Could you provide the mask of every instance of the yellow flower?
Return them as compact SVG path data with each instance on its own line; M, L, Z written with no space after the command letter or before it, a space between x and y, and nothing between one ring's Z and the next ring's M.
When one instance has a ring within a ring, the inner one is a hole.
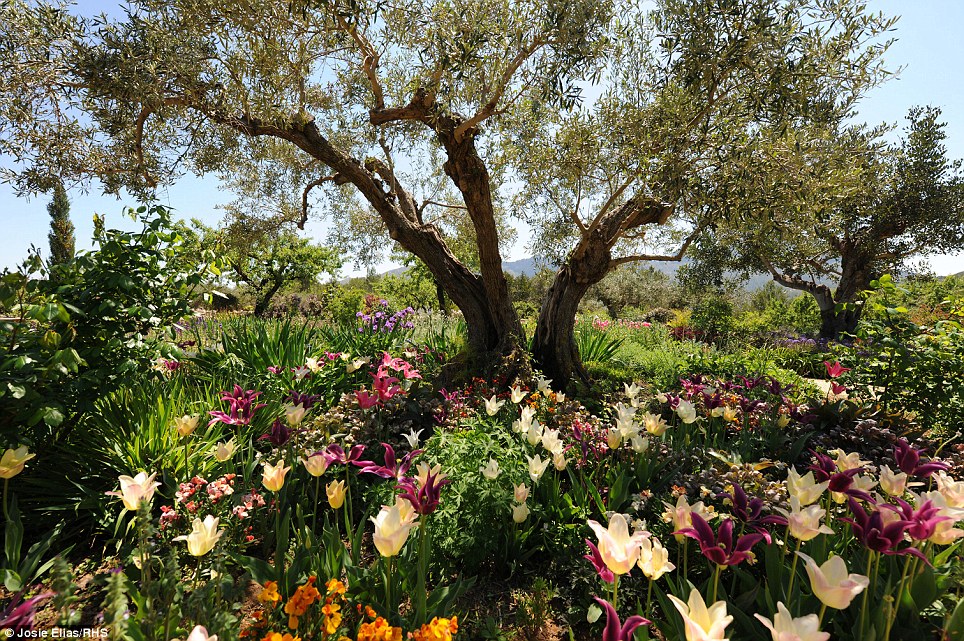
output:
M675 569L677 567L668 560L668 550L654 537L642 540L640 554L637 564L647 578L654 581L659 579L662 575Z
M191 435L197 428L199 420L199 415L186 415L174 418L174 424L179 436L184 437Z
M326 584L326 593L329 595L342 595L346 593L346 588L345 584L340 581L336 579L330 579Z
M458 630L457 617L454 616L450 619L440 618L436 617L429 623L422 625L420 629L412 633L412 638L416 641L451 641L453 636Z
M280 601L281 597L277 590L277 583L274 581L267 581L262 590L258 596L258 600L262 603L268 604L266 603L276 604Z
M344 503L346 496L346 488L345 483L342 479L338 481L332 481L326 485L326 492L329 504L334 509L340 509Z
M21 446L16 449L7 449L0 459L0 478L9 479L19 474L23 471L25 462L35 457L35 454L30 453L27 446Z
M356 641L401 641L401 635L402 631L400 627L391 627L383 617L377 617L373 622L361 624Z
M593 519L588 521L589 526L597 536L600 555L608 568L615 574L620 575L628 573L638 561L643 540L649 536L648 532L638 531L630 535L628 523L623 515L616 513L611 516L607 529Z
M277 492L283 487L286 473L292 468L284 466L283 460L274 466L267 462L264 462L263 478L262 481L265 488L271 491Z

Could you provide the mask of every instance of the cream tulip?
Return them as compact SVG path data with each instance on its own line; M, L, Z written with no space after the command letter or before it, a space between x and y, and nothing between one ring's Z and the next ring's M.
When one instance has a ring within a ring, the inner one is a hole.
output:
M898 497L903 496L907 488L908 475L903 472L895 473L888 465L882 465L879 472L879 480L881 489L889 495Z
M276 465L272 465L268 462L264 462L263 476L262 481L265 488L271 491L277 492L283 487L286 473L292 468L284 466L283 460Z
M328 467L328 461L319 451L313 454L309 454L305 457L300 458L300 460L309 474L314 477L320 477L325 473Z
M298 427L303 421L307 411L305 407L299 404L300 405L290 405L285 407L285 417L286 421L290 427Z
M346 495L346 488L344 479L337 481L333 481L327 484L325 489L329 504L333 509L337 509L341 508L345 501Z
M236 445L233 437L226 442L219 442L215 447L213 453L214 458L219 462L225 462L233 457L236 450Z
M370 519L375 524L375 531L373 537L373 543L380 554L385 557L392 557L398 555L408 537L411 530L417 523L412 517L414 510L410 510L410 505L406 506L400 503L408 503L404 499L400 499L396 504L390 507L384 506L377 516Z
M200 417L199 415L182 415L184 416L174 418L174 425L179 436L186 437L192 434L196 429L198 425Z
M160 486L160 483L155 481L156 472L149 476L144 472L140 472L134 477L123 475L119 476L120 492L109 492L106 494L121 497L124 504L125 508L131 511L136 511L140 503L145 500L149 505L152 501L155 489Z
M795 496L799 501L801 505L809 505L816 502L822 495L829 485L829 480L818 484L816 482L812 471L808 471L805 475L800 476L792 466L788 473L788 477L786 482L788 491L791 496Z
M512 518L515 523L522 523L528 518L530 511L528 507L525 503L521 503L512 507Z
M498 400L497 396L493 395L492 397L484 401L485 410L488 416L495 416L504 405L506 401L502 400Z
M753 615L770 630L773 641L829 641L830 633L819 631L820 623L817 614L811 614L803 617L793 618L790 612L782 602L778 602L777 611L772 622L758 613Z
M844 559L839 556L831 556L822 566L818 566L814 559L799 551L795 553L805 561L807 573L810 579L812 591L822 603L831 608L838 609L844 609L848 607L854 598L868 586L870 581L868 577L856 574L849 574Z
M787 518L790 535L801 541L809 541L821 534L831 534L835 533L829 527L820 523L827 511L816 504L802 508L799 499L795 496L790 496L789 501L791 509L787 511L779 507L774 508Z
M521 484L514 486L514 500L518 503L525 503L529 495L529 488L524 484Z
M488 463L484 466L479 468L483 477L491 481L497 479L501 472L498 462L494 459L489 459Z
M686 495L680 495L675 506L664 502L663 504L666 509L662 514L662 518L664 522L673 524L673 529L676 531L692 527L692 514L697 513L705 520L709 521L714 515L714 509L712 506L706 507L702 501L689 505ZM685 536L680 534L675 534L674 536L678 542L682 542Z
M643 427L651 435L658 437L663 435L669 426L662 418L661 416L648 412L643 415Z
M29 452L27 446L21 446L15 449L7 449L0 459L0 478L9 479L19 474L23 471L26 462L35 457L36 455Z
M561 471L565 470L568 464L564 452L559 452L554 454L552 460L553 466L557 471Z
M681 400L676 408L676 412L681 421L686 424L691 424L697 420L697 414L695 406L690 402L685 400Z
M637 564L647 578L653 581L657 580L664 574L672 571L677 567L668 560L668 551L654 536L643 540L641 544L640 555Z
M613 573L619 575L628 573L637 562L639 558L642 541L649 537L649 532L639 531L629 534L629 525L625 518L622 514L616 513L611 516L607 529L594 520L589 520L588 524L598 538L598 547L602 560Z
M173 540L186 540L189 553L193 556L198 557L203 556L211 550L223 534L223 530L218 530L219 518L212 515L207 515L203 521L199 518L195 518L192 525L192 532L188 535L176 538Z
M521 403L526 397L526 393L518 386L513 386L510 391L510 399L512 403L517 404Z
M209 635L205 627L198 625L193 628L185 641L218 641L218 635Z
M529 475L533 482L537 483L547 468L551 461L550 459L542 460L539 454L533 457L527 457L528 463Z
M686 641L727 641L724 635L725 629L733 620L732 615L727 615L726 601L716 601L708 609L702 596L697 589L692 589L686 603L672 595L667 595L683 618L685 629L684 633Z

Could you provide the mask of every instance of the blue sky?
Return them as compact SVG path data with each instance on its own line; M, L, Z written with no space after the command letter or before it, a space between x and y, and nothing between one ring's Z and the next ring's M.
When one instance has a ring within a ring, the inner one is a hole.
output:
M872 92L859 107L860 118L868 122L900 123L911 105L941 106L947 126L947 146L951 158L964 158L964 34L960 31L964 21L964 3L959 0L868 0L869 10L901 16L894 35L898 40L887 53L886 59L891 69L904 67L899 76ZM49 196L30 199L18 198L8 185L0 184L0 230L0 269L14 266L25 257L30 246L35 244L46 252L48 225L46 206ZM216 223L222 215L217 206L232 200L232 196L219 190L218 181L213 177L201 179L189 175L159 195L161 203L173 207L180 218L196 217L210 224ZM122 207L135 204L133 200L101 196L95 185L88 194L73 189L70 193L72 219L75 225L78 248L89 248L93 213L105 214L109 226L124 227L131 224L121 216ZM964 252L955 256L933 256L929 262L936 273L944 274L964 271ZM78 11L88 14L111 10L118 5L114 0L80 0ZM321 223L309 224L308 232L318 239L323 238L325 229ZM522 258L526 253L520 241L507 259Z

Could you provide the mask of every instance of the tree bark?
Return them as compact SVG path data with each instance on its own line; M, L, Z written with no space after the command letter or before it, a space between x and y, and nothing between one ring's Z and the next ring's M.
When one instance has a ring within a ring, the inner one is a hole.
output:
M207 112L209 117L251 136L270 136L287 140L333 170L338 180L352 183L383 220L391 237L405 249L422 260L452 301L462 312L467 325L469 348L486 363L516 353L523 337L521 324L509 298L498 250L498 238L492 213L491 196L487 170L475 150L471 135L459 144L454 141L455 120L438 117L416 101L412 106L397 111L385 110L387 115L372 114L373 125L400 119L430 120L441 138L452 142L447 151L455 156L445 165L463 194L478 235L482 276L476 275L454 256L435 226L422 220L413 197L399 185L390 168L376 162L363 164L328 140L313 121L278 126L246 116L230 116L215 112Z
M567 389L576 379L587 384L589 379L575 342L574 329L578 305L591 286L602 280L616 262L612 255L612 248L627 230L646 225L665 223L672 211L672 206L644 197L630 199L616 209L602 215L589 227L554 278L539 316L533 339L533 355L536 365L557 389Z

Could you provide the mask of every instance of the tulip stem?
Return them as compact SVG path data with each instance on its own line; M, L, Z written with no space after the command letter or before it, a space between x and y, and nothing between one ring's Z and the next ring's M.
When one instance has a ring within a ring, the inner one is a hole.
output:
M801 545L801 541L798 539L793 556L791 568L789 584L787 589L786 598L788 603L793 603L793 588L795 579L797 562L799 558L797 552L799 552Z
M717 598L719 579L722 567L721 565L717 564L714 573L711 601L715 603L717 600Z
M618 593L619 575L614 573L613 589L613 593L612 604L614 609L618 609L618 601L617 603Z
M428 561L428 541L427 524L428 516L423 514L419 528L418 559L418 571L415 597L416 613L416 625L421 625L426 623L427 609L426 578Z
M648 583L646 602L645 611L648 614L650 610L651 599L654 580L650 579Z
M4 478L3 493L3 512L6 523L10 521L8 510L8 489L9 479Z
M314 496L314 510L312 518L312 534L316 533L315 532L315 528L317 521L319 500L320 486L320 475L316 476Z
M827 607L826 603L821 603L821 608L819 612L818 619L818 628L821 628L823 623L823 618L825 614Z

